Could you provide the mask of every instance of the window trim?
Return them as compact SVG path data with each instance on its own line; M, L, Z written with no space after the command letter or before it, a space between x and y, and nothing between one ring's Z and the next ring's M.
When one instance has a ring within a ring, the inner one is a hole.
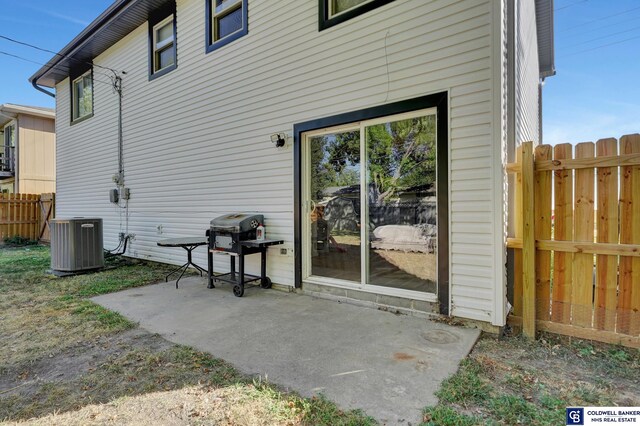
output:
M7 143L7 129L12 129L11 133L14 137L14 143L12 147L16 147L17 145L16 140L17 134L16 130L17 124L17 120L13 119L3 126L2 131L2 145L5 146L12 146L8 144Z
M94 100L95 99L94 94L94 83L93 66L83 72L70 76L70 94L71 106L70 110L71 114L70 119L70 124L73 125L84 121L94 116L94 111L95 107ZM90 75L91 79L91 113L85 115L81 117L75 117L75 95L76 97L75 85L76 81L88 75Z
M150 81L160 77L174 70L178 67L178 42L177 25L176 6L174 1L167 6L153 13L148 20L148 47L149 51L148 58L148 80ZM160 26L171 19L173 23L173 30L174 60L173 64L157 71L155 71L155 56L156 52L155 39L155 30Z
M13 173L14 177L17 173L17 169L18 165L16 160L17 156L18 137L17 126L17 119L11 120L1 128L1 135L0 142L2 146L0 150L0 158L4 159L6 156L10 161L12 160L8 171ZM7 140L9 136L8 129L13 137L13 145ZM13 152L11 152L11 148L13 148ZM1 168L0 172L3 171Z
M329 14L330 7L328 2L332 0L319 0L319 31L322 31L361 15L392 2L396 0L371 0L365 3L353 7L347 10L331 16Z
M209 53L222 47L248 34L248 0L239 0L240 6L242 10L242 28L230 34L219 40L215 41L213 40L214 36L213 25L214 21L213 17L214 3L217 0L205 0L205 53Z

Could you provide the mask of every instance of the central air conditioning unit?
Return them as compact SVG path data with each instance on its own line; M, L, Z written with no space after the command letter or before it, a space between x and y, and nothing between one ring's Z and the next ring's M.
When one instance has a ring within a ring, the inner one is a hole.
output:
M63 275L103 268L104 264L103 239L103 223L101 218L89 218L77 217L65 219L59 218L50 220L51 248L51 270L56 275Z

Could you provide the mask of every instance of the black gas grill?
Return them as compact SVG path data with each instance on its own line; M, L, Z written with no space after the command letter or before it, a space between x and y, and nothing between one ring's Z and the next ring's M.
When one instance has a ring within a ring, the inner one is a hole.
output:
M252 240L256 238L256 228L265 221L263 215L257 214L235 213L217 217L210 222L210 249L220 251L239 254L241 250L241 246L240 242L244 240Z
M214 282L220 281L233 284L234 295L241 297L244 293L245 284L259 281L262 288L271 288L271 281L266 275L266 253L269 246L283 244L283 240L256 240L256 228L265 221L263 215L246 213L234 213L215 218L210 223L210 228L207 232L209 239L208 262L208 288L214 288ZM260 276L244 273L244 256L261 252L261 272ZM216 275L213 271L213 256L217 253L225 253L230 255L230 272ZM236 257L238 257L239 268L236 273Z

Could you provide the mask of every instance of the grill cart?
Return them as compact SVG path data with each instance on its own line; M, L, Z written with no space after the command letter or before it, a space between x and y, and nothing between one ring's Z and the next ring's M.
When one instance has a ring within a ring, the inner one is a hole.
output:
M210 222L211 226L207 233L209 239L208 262L208 288L214 288L214 282L220 281L233 284L233 292L236 297L243 297L245 284L258 282L262 288L270 288L272 283L266 275L266 256L268 247L283 244L284 240L256 240L256 228L265 221L263 215L243 213L234 213L215 218ZM225 253L230 255L230 272L216 275L213 270L213 257L214 253ZM245 273L245 255L261 253L261 271L259 276ZM238 269L236 272L236 256L238 260Z

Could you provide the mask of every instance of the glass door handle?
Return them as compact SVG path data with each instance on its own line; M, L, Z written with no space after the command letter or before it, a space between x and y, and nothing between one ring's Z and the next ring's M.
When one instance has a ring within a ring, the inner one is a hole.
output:
M316 203L312 200L309 200L309 208L310 210L308 211L312 212L315 211L316 207Z

